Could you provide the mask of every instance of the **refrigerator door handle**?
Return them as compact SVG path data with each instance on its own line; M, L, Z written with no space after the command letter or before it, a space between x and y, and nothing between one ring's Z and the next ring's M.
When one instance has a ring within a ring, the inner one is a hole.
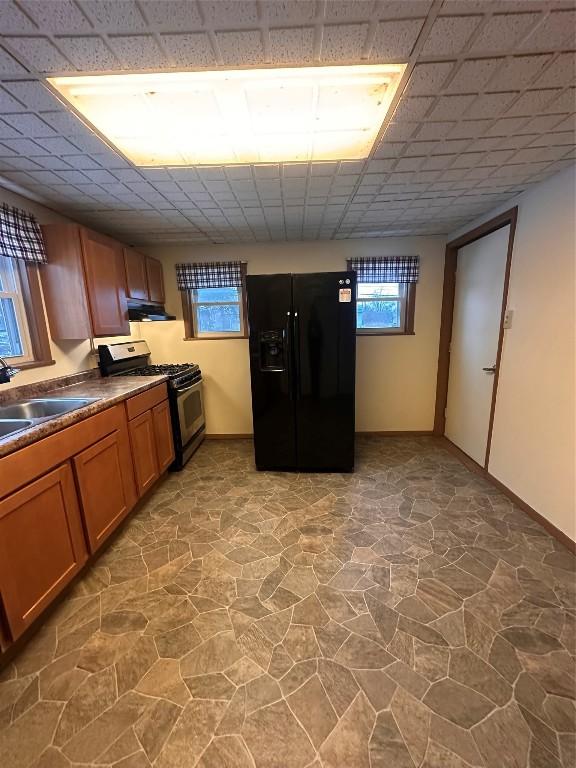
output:
M285 366L288 376L288 381L289 397L291 401L293 398L293 394L292 377L293 375L291 333L291 312L287 310L286 315L287 317L285 331Z
M298 311L295 310L293 320L293 335L294 357L294 388L297 400L301 399L300 362L299 324L299 320Z

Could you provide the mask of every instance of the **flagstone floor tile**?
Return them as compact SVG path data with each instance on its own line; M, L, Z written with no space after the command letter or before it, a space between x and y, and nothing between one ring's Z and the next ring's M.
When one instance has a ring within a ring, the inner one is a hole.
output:
M470 472L434 438L373 438L357 440L357 465L354 474L257 473L250 441L206 441L182 472L165 477L103 555L71 590L40 630L0 674L0 765L4 768L222 768L544 768L573 768L576 752L576 559L489 483Z

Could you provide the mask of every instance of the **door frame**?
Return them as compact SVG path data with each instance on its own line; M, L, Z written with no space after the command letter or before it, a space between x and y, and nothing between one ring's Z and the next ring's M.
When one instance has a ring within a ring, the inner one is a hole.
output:
M513 248L517 221L518 207L516 206L498 215L446 244L438 362L435 415L433 434L444 437L445 428L450 364L450 349L452 336L458 254L458 250L506 226L510 227L509 233L503 291L493 391L490 413L484 469L488 468L501 360L504 334L504 321L507 303Z

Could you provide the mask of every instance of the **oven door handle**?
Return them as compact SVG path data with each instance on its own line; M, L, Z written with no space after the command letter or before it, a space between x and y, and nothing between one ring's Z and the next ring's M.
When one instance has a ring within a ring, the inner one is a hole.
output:
M201 384L201 381L198 381L185 388L178 388L175 390L177 394L182 394L186 392L191 390Z

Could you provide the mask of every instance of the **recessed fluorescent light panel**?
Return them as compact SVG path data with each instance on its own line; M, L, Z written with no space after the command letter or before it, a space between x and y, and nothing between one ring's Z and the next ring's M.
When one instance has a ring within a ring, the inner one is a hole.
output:
M214 71L171 73L55 77L47 80L85 120L137 166L177 166L299 161L356 160L368 156L395 94L406 65L357 65L342 66Z

